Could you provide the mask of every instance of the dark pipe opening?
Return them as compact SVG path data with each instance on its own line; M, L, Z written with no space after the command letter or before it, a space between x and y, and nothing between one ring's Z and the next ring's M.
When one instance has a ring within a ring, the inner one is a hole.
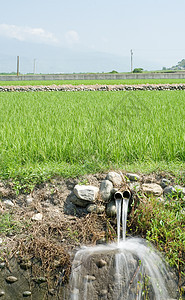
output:
M131 193L127 190L123 192L123 198L128 199L132 198L131 197Z
M122 193L118 191L118 193L117 191L114 195L114 199L117 200L122 200L123 198L123 194Z

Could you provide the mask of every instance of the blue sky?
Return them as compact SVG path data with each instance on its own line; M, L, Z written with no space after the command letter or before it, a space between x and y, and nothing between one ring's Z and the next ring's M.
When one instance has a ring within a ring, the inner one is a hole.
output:
M107 72L114 69L118 71L130 71L130 51L132 48L134 54L133 59L134 67L142 67L149 70L161 69L163 66L170 67L185 57L185 40L184 36L185 24L185 0L139 0L141 1L116 0L112 1L108 0L70 0L66 1L60 0L17 0L1 1L0 34L0 72L8 72L16 70L16 56L20 55L20 70L24 73L29 72L33 72L33 62L36 58L36 73L47 72L51 73L64 72Z

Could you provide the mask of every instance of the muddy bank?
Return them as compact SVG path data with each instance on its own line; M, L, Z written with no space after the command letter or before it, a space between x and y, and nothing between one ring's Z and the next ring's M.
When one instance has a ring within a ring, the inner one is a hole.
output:
M49 181L38 185L30 192L20 189L19 194L16 192L14 184L12 180L0 182L0 208L1 218L0 227L1 231L0 248L0 298L8 300L15 300L27 298L36 300L51 299L69 299L69 286L68 282L71 270L71 263L77 250L81 245L92 245L114 241L116 238L116 217L113 212L107 217L107 208L112 200L112 191L108 200L106 201L107 191L102 193L102 182L107 178L107 174L95 174L93 175L88 175L73 179L53 178ZM124 182L124 188L128 188L132 193L133 204L138 201L138 195L140 195L143 202L147 204L148 196L152 194L159 203L165 200L166 194L177 191L179 194L180 186L176 187L176 178L170 174L162 173L145 175L141 174L132 174L123 172ZM93 209L89 210L89 205L81 206L75 203L78 197L73 195L75 185L82 186L90 185L96 187L101 191L93 203ZM97 207L105 207L99 211ZM182 193L184 192L182 185ZM128 233L134 235L134 233Z

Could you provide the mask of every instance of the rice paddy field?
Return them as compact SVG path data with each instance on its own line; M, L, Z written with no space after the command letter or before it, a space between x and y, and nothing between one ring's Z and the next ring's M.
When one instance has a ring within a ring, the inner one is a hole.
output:
M54 175L71 176L117 168L134 171L148 172L159 170L166 170L178 173L185 168L185 91L148 91L84 92L58 92L10 93L0 93L0 174L1 178L17 177L27 179L44 180Z
M46 80L42 81L37 80L25 81L27 80L21 81L0 81L0 86L7 86L5 85L11 86L18 85L22 86L29 85L53 85L51 84L60 85L65 85L69 84L76 85L82 84L87 85L100 84L104 85L121 84L147 84L168 84L166 83L172 84L185 83L185 79L135 79L126 80L128 79L113 80L109 80L105 79L107 80L53 80L55 81L50 80Z

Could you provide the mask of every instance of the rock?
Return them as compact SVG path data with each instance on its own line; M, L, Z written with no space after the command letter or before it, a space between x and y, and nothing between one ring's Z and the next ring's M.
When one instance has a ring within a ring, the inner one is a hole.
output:
M0 297L4 296L5 294L6 293L2 290L0 290Z
M147 195L161 196L163 192L163 190L160 185L159 185L155 183L145 183L144 185L143 183L142 189L143 187L143 192Z
M84 200L80 199L73 193L72 193L69 198L70 198L70 201L75 205L82 207L86 207L89 203L89 201Z
M138 192L140 189L140 183L136 182L128 182L128 185L131 190L131 191L136 192Z
M26 297L31 296L32 292L31 294L31 291L27 291L23 292L23 297Z
M185 196L185 187L183 187L179 185L175 185L174 187L176 191L180 196L181 194Z
M113 186L112 182L108 180L103 180L100 185L100 194L102 199L107 202L108 201L110 200L112 192Z
M94 212L98 214L100 214L104 212L105 211L105 207L103 205L99 205L99 206L95 204L90 204L87 206L87 210L89 213Z
M5 267L6 263L5 262L1 262L0 265L0 269L3 269Z
M126 176L130 181L140 181L141 179L142 178L138 175L133 173L127 173Z
M17 277L12 276L8 276L6 279L7 282L9 283L13 283L17 281L18 280Z
M84 278L87 282L94 281L97 279L93 276L91 275L85 275Z
M80 199L85 200L91 202L95 202L96 199L98 194L99 190L97 187L88 185L87 186L85 185L77 185L75 186L73 191L76 196Z
M32 199L34 198L29 195L27 195L26 200L26 204L29 205L33 202L34 199Z
M176 190L173 186L169 186L165 188L163 192L164 196L168 197L166 198L171 198L171 197L176 195Z
M163 189L168 186L170 185L170 180L163 178L162 177L160 184Z
M106 177L106 180L108 180L112 182L114 186L115 186L119 187L122 183L123 180L122 179L121 175L117 173L112 171L113 172L109 172Z
M36 213L38 214L34 214L31 219L35 221L42 221L43 216L42 213Z
M97 264L98 268L101 268L105 266L106 264L107 266L107 262L105 260L101 259L100 260L96 262L96 266Z
M10 200L6 199L8 200L4 200L3 203L8 207L13 207L14 205L14 203Z
M32 264L31 261L25 261L27 262L23 262L20 264L20 268L26 270L30 268L31 268Z
M102 297L107 295L108 291L104 289L105 290L101 290L100 293L101 298Z
M116 210L116 206L115 201L110 201L112 202L108 203L106 210L107 215L111 217L115 217L117 214Z
M47 282L47 279L44 277L37 277L39 278L35 278L34 281L39 284L42 283Z

